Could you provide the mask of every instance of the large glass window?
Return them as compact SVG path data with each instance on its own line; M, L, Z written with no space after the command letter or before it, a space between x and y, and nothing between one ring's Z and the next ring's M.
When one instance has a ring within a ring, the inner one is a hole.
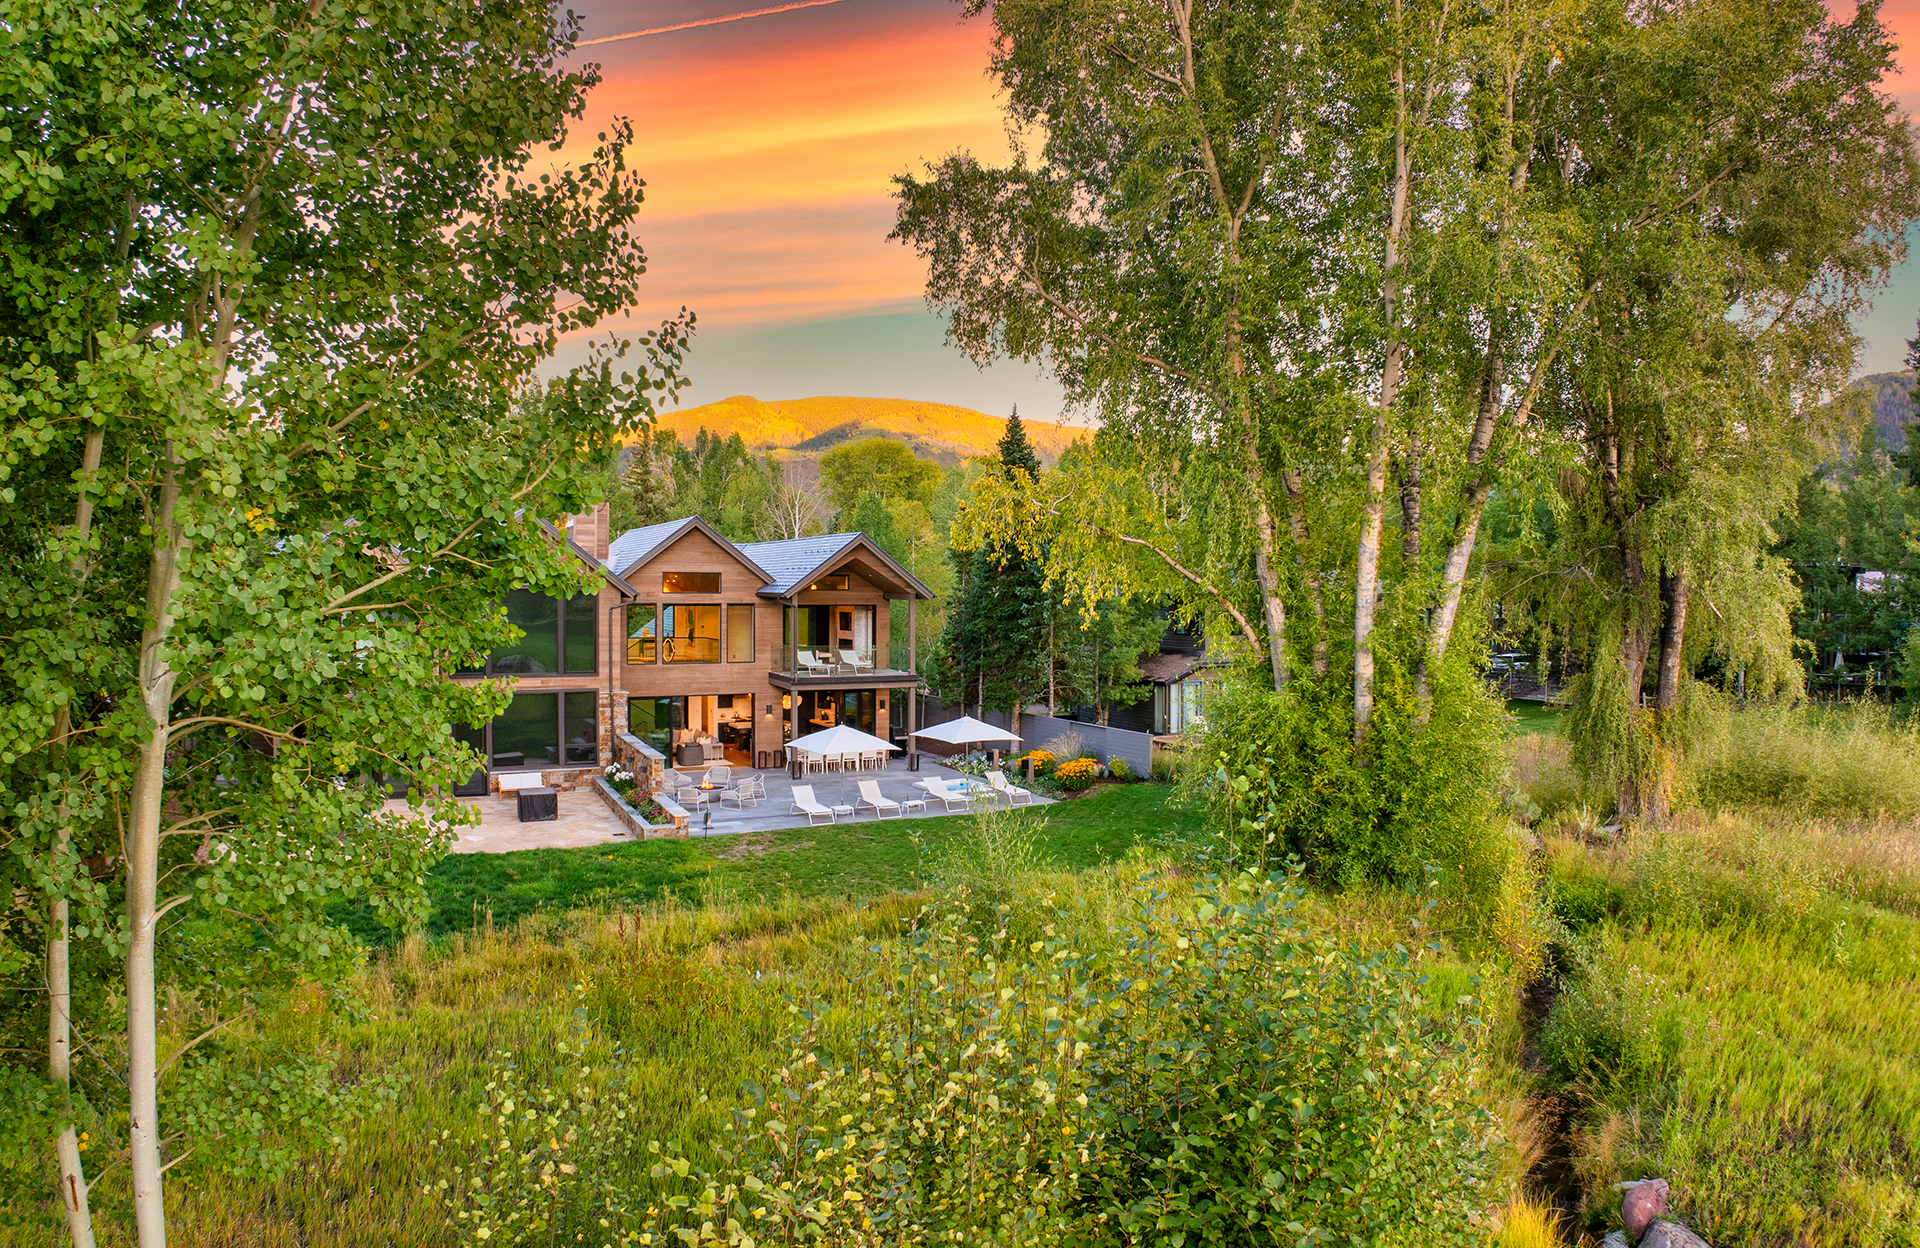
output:
M719 604L669 604L662 608L662 631L665 648L665 663L695 662L711 663L720 661L720 633L721 611Z
M662 576L662 592L667 593L693 593L716 594L721 591L721 575L717 572L664 572Z
M727 609L727 658L729 662L751 662L755 656L755 629L754 616L755 608L753 604L730 604Z
M830 608L823 606L801 606L787 609L783 630L783 644L794 644L804 648L828 644L830 637ZM796 618L798 622L798 638L794 637L793 632Z
M629 731L654 749L665 755L671 755L672 732L676 722L676 704L680 715L684 719L684 698L649 698L631 697L629 701Z
M657 627L658 607L650 604L628 606L626 610L628 640L627 645L627 663L632 664L650 664L657 661Z
M585 595L568 599L565 606L563 635L565 670L568 674L592 674L597 672L597 627L598 595Z
M559 739L560 719L557 693L522 693L514 695L506 710L492 723L492 764L495 769L543 768L559 766L560 760Z
M488 792L486 730L484 726L477 728L462 724L452 726L452 734L455 740L472 748L482 759L481 766L465 781L454 786L455 796L483 796Z
M830 574L819 579L807 587L812 590L827 590L844 591L850 589L850 579L848 574Z
M598 740L597 691L580 691L563 693L563 711L562 738L564 743L565 761L569 764L592 764L598 761Z
M492 653L490 667L491 674L550 674L559 672L558 653L559 614L556 599L526 590L509 590L504 601L508 622L525 634L516 641L507 643Z
M582 595L562 601L526 590L510 590L503 601L509 623L523 632L524 636L493 651L482 669L459 668L458 675L523 675L590 674L597 672L597 595Z

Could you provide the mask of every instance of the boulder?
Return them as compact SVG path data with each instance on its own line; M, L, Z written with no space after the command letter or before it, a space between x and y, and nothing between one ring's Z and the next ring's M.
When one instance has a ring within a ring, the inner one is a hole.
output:
M1670 1213L1668 1202L1669 1186L1665 1179L1653 1178L1623 1184L1622 1218L1625 1228L1624 1234L1618 1233L1621 1246L1636 1245L1640 1248L1710 1248L1706 1241L1685 1226L1663 1216ZM1609 1235L1605 1248L1611 1248L1614 1237Z

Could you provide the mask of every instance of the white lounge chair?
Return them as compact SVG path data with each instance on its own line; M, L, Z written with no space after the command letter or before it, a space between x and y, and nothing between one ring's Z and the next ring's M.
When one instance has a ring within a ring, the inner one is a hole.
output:
M901 803L885 797L880 793L877 781L863 780L858 782L860 798L855 804L856 811L863 807L869 807L875 810L876 819L886 817L886 812L893 811L893 817L899 817L901 812Z
M946 780L930 778L921 782L922 786L928 793L931 799L943 802L949 812L967 809L973 799L970 794L950 789Z
M1010 806L1028 803L1034 799L1030 791L1010 783L1002 770L994 769L986 773L987 780L994 793L1004 798Z
M798 650L795 655L802 675L823 674L832 674L837 670L834 662L821 660L813 650Z
M830 824L836 819L831 808L821 804L815 799L813 787L809 785L795 785L792 790L793 808L792 813L800 813L808 815L810 827L816 816L824 816Z
M849 649L840 649L840 666L848 669L857 674L863 672L870 672L874 670L874 661L871 653L863 656L857 651Z

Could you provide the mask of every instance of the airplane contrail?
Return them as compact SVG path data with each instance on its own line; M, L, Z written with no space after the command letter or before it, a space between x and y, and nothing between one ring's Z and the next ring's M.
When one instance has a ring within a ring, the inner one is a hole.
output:
M837 3L841 0L795 0L790 3L750 11L694 20L672 25L630 32L581 41L575 47L583 47L701 27Z

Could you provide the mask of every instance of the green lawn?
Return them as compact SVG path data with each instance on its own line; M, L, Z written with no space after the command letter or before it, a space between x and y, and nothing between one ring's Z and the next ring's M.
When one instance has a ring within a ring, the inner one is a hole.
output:
M857 821L714 838L649 840L592 847L449 856L429 874L426 887L432 910L427 933L439 935L484 924L490 912L495 924L505 924L536 911L586 904L637 905L673 897L688 901L715 896L744 900L790 895L862 897L916 886L920 876L920 852L914 836L930 848L967 829L965 818L943 817L911 820ZM1192 831L1200 825L1199 813L1172 806L1169 785L1103 785L1083 797L1034 811L1041 825L1038 841L1050 859L1061 868L1082 869L1121 857L1137 840L1169 831ZM362 909L343 909L338 916L366 940L385 944L393 935Z
M1524 699L1508 699L1505 703L1505 710L1515 719L1509 728L1509 735L1520 735L1530 733L1557 732L1564 710L1539 701Z

